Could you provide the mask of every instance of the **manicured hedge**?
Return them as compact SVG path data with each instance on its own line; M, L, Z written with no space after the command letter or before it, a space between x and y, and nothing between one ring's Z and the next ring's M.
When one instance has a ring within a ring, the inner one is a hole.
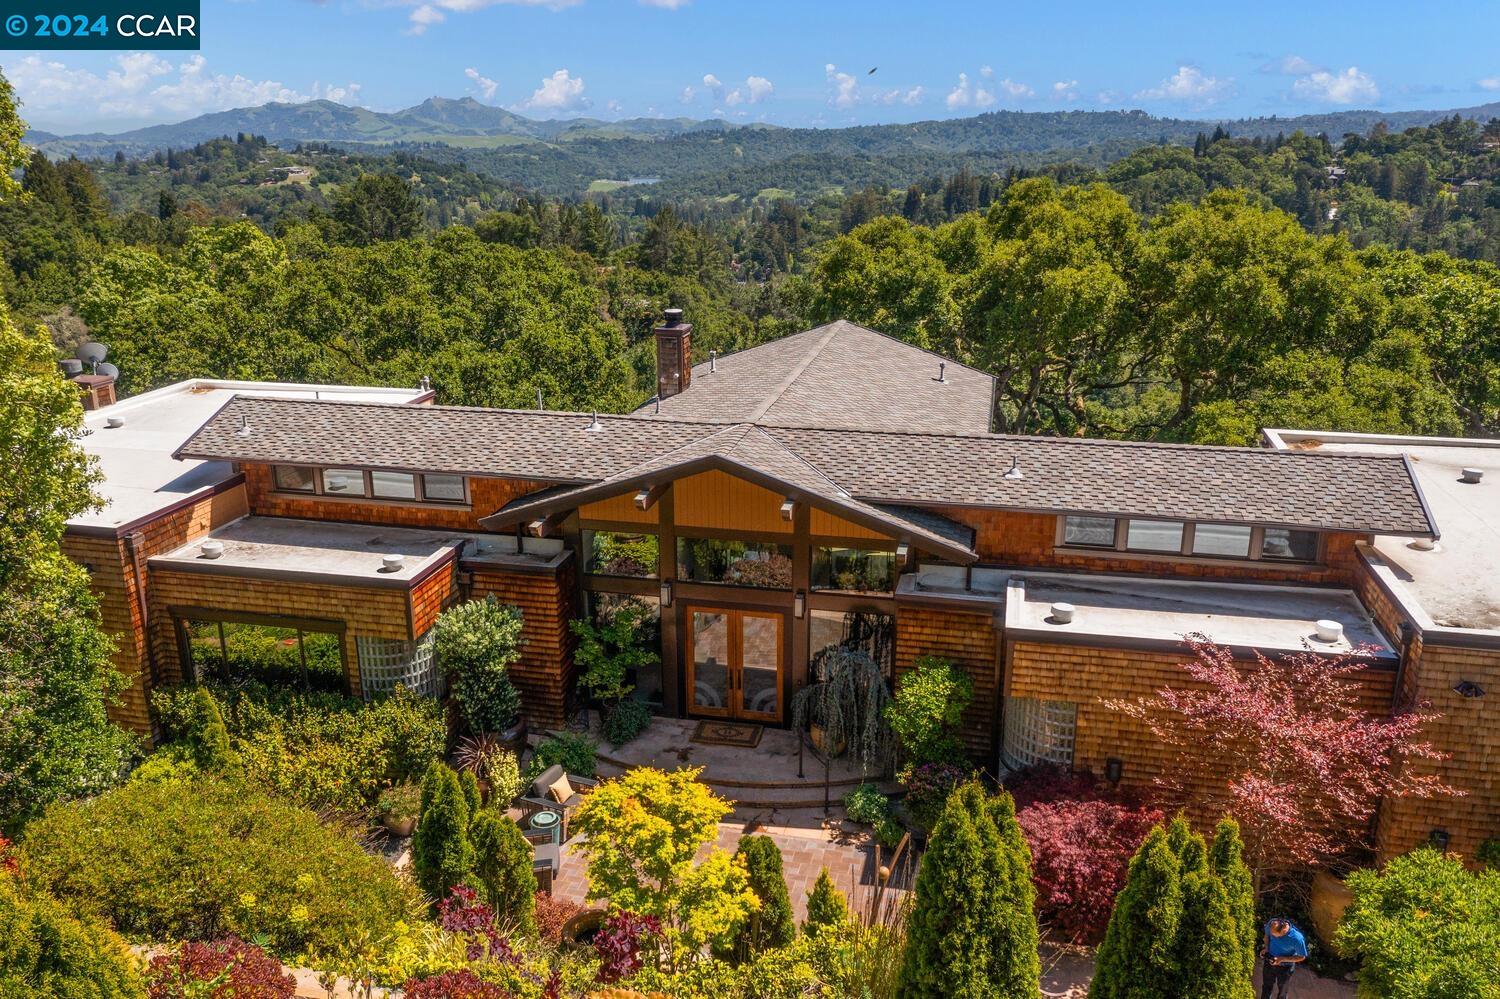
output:
M92 800L55 806L29 827L21 846L27 869L61 899L97 911L129 936L152 940L213 940L229 935L260 941L281 957L333 952L364 935L378 940L403 919L421 911L418 897L381 858L366 853L348 831L322 823L313 812L241 785L205 778L194 781L134 782Z

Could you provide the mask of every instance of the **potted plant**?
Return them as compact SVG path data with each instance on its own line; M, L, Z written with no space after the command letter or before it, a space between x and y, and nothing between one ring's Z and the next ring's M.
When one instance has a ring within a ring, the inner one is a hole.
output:
M633 602L624 604L608 614L601 614L597 623L588 619L576 619L570 623L570 628L579 641L573 659L582 669L577 686L599 710L602 727L613 745L623 745L650 724L650 710L630 698L635 686L631 680L640 670L660 662L658 653L646 644L644 624L650 611L645 605Z
M503 745L516 751L524 747L527 730L520 695L509 676L509 667L515 662L522 639L522 615L517 607L500 604L492 594L484 600L457 605L440 615L434 627L434 654L447 677L464 723L472 733L494 733Z
M808 731L817 749L830 757L838 755L852 746L863 768L884 767L889 755L890 737L883 717L889 694L878 666L868 654L856 649L838 648L830 652L816 667L817 680L797 692L792 698L793 728L799 731Z
M420 811L421 796L420 787L411 783L400 783L384 789L377 799L376 816L387 831L397 837L406 838L412 834Z
M497 803L501 809L508 808L523 788L516 751L507 745L502 733L486 733L462 738L454 754L454 763L458 770L474 774L477 783L486 801Z

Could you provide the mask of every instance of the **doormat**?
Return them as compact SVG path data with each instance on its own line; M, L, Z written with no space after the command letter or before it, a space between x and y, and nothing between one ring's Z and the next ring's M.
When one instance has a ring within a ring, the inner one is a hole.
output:
M711 720L703 720L698 724L691 738L692 742L708 745L720 745L741 748L755 748L762 737L763 725Z

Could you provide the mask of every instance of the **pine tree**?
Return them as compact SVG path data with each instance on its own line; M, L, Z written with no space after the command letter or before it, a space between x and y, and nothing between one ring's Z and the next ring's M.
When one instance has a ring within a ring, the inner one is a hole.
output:
M1104 940L1096 954L1096 969L1089 993L1095 999L1177 999L1176 941L1182 918L1183 905L1179 855L1172 849L1166 830L1158 826L1151 831L1131 861L1125 887L1119 892Z
M1237 823L1231 818L1225 817L1217 826L1209 856L1210 869L1224 887L1230 916L1235 925L1235 950L1238 960L1240 977L1246 984L1244 995L1250 995L1249 983L1254 973L1259 934L1256 923L1254 883L1252 874L1243 859L1243 848Z
M751 889L759 900L759 910L751 914L731 946L720 950L721 960L747 961L763 951L785 946L795 938L795 925L789 896L784 877L781 850L768 836L756 835L742 838L734 855L745 864Z
M437 901L442 899L471 872L474 864L474 852L469 836L469 810L458 778L453 770L440 762L433 762L424 776L422 786L423 807L412 841L412 869L418 885Z
M223 772L231 761L232 755L227 728L217 702L207 688L199 687L195 693L194 706L196 729L191 740L194 761L202 771L209 773Z
M535 932L535 897L538 886L533 867L533 850L514 820L491 810L481 812L471 825L470 836L474 852L474 875L482 887L487 901L501 920L517 926L527 933Z
M1014 817L1014 805L1007 794L991 799L976 781L955 789L934 829L916 881L916 903L909 919L899 992L904 999L944 996L953 999L1003 999L1038 996L1040 973L1029 856Z
M824 867L807 897L807 917L802 926L803 934L813 936L826 929L836 929L848 924L850 916L846 899L835 886L826 868Z

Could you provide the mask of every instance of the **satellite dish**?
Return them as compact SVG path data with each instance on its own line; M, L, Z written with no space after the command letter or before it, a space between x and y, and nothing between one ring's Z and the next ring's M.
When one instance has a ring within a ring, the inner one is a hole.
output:
M95 373L113 378L117 378L120 373L120 369L115 365L111 363L105 362L96 365L94 369Z
M107 347L101 343L89 341L79 345L75 355L81 360L90 364L97 364L103 361L107 355Z

